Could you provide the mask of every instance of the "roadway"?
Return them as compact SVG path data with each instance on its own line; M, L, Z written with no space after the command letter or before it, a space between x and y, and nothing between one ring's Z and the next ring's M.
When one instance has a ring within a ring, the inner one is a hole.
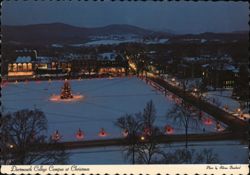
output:
M116 146L122 146L131 145L131 141L129 139L125 138L114 138L112 139L107 139L79 141L59 142L47 144L43 144L35 145L31 148L35 149L32 151L58 150L56 149L62 148L66 150L80 149L87 148L99 147ZM193 142L212 141L233 140L247 140L247 135L242 133L236 132L238 133L228 132L221 132L219 133L211 133L193 134L189 134L188 137L188 143ZM185 142L185 134L182 134L178 135L162 135L155 137L155 142L159 143L160 144L169 144L177 142ZM137 139L137 143L147 143L148 141L147 139L143 140Z
M204 100L200 99L193 95L184 91L184 90L178 87L174 86L170 84L164 80L158 77L147 77L148 80L152 81L167 90L175 94L187 102L200 109L217 119L228 125L230 130L238 132L247 132L249 126L248 122L243 121L240 119L215 106Z

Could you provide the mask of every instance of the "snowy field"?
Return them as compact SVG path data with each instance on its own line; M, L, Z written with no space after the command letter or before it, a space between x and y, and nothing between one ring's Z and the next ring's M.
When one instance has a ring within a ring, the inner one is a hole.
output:
M13 112L24 108L32 109L36 108L40 109L45 113L48 120L48 136L52 134L57 129L62 136L62 141L76 140L75 134L79 128L85 132L85 140L96 139L101 139L98 135L100 128L104 128L109 135L102 139L110 138L121 137L121 130L114 125L116 119L127 113L135 113L142 111L148 101L152 99L156 107L158 119L155 123L162 128L166 125L171 125L174 129L174 134L184 134L184 128L174 123L168 118L166 118L166 114L173 105L177 99L173 100L173 94L169 93L165 97L162 92L157 91L153 85L148 85L143 81L133 77L131 78L117 78L111 79L107 78L101 79L71 80L72 94L80 94L85 97L80 101L66 102L54 102L49 99L56 94L60 94L61 87L63 86L64 81L45 81L14 83L9 83L4 86L2 90L2 95L3 107L5 112ZM102 147L104 148L79 149L71 151L70 164L124 164L129 163L124 158L121 147ZM247 146L236 141L222 142L201 142L192 146L193 149L208 148L213 148L218 155L224 158L222 163L244 163L247 156ZM204 127L206 132L216 132L214 119L210 116L214 124L208 126L204 124L198 129L190 128L188 133L202 133ZM178 147L183 148L183 143L173 144L171 148L173 150ZM196 143L190 141L190 145Z
M156 107L156 109L158 118L156 122L162 128L166 125L173 126L175 134L184 134L184 128L176 124L171 120L166 118L166 114L172 106L174 102L168 96L166 97L160 92L156 91L153 87L146 84L142 81L136 78L116 78L112 79L98 79L76 80L71 80L72 92L74 95L79 93L85 97L81 101L69 102L53 102L49 100L53 94L59 94L64 82L62 81L48 81L21 83L8 83L3 89L3 104L5 112L13 112L17 110L26 108L31 109L37 108L42 110L46 115L49 127L48 131L48 135L50 135L57 130L63 136L61 141L76 140L75 135L79 128L84 132L86 140L93 139L100 139L98 135L101 128L104 128L108 134L107 138L121 137L121 130L114 125L115 120L127 113L132 114L142 111L148 101L152 99ZM199 128L190 128L188 133L202 133L204 127L206 132L216 132L215 126L215 122L211 125L203 125Z
M226 164L246 164L248 160L248 147L247 143L244 144L239 141L219 141L215 142L189 142L189 149L194 149L198 152L203 149L212 149L214 153L218 155L219 163ZM123 149L122 147L104 147L102 148L81 149L75 150L70 152L70 163L73 164L130 164L129 160L125 160ZM160 147L166 152L184 148L183 143L176 143L173 145L161 145Z

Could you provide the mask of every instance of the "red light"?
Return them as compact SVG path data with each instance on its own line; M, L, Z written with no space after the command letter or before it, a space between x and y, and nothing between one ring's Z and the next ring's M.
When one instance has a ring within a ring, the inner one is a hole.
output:
M99 131L99 136L102 137L106 137L107 135L107 133L102 127L100 133Z
M165 128L165 133L168 134L173 134L174 130L173 127L169 126L168 124Z
M206 118L205 120L204 118L204 124L207 125L212 125L213 122L212 121L210 118Z
M76 134L77 141L78 140L83 140L84 139L84 135L83 131L80 130L82 129L79 129Z

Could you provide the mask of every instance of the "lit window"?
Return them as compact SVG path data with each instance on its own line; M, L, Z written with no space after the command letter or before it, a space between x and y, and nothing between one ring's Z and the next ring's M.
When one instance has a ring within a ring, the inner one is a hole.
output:
M17 64L13 64L13 71L16 72L17 70Z
M27 71L28 69L28 68L27 65L28 67L27 63L23 63L23 71Z
M23 65L20 63L18 63L18 71L22 71L23 69Z
M8 67L8 71L13 71L13 67L12 64L9 64Z
M32 64L30 63L28 63L28 69L29 71L32 70Z

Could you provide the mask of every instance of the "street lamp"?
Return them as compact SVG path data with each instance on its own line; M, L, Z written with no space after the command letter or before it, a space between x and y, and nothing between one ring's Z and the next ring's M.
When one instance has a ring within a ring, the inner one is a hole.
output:
M140 138L141 141L144 141L145 139L144 135L143 137L142 135Z

